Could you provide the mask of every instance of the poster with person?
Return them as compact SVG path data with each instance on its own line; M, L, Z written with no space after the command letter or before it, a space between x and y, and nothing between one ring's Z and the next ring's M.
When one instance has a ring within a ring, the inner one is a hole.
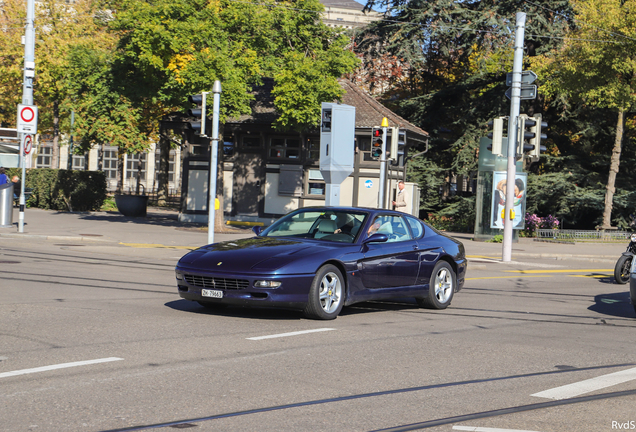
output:
M492 205L491 223L490 228L503 229L504 227L507 180L507 171L494 171L493 176ZM516 173L515 180L514 202L513 207L514 214L513 225L513 229L524 229L525 225L525 213L526 199L527 177L527 173Z

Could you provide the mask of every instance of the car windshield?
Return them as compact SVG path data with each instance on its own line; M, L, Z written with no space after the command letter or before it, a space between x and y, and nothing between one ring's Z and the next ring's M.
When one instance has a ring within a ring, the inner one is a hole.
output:
M364 223L367 213L362 212L332 209L308 209L297 211L289 214L280 219L262 233L261 236L272 237L287 237L306 238L337 242L352 243L356 240L357 235Z

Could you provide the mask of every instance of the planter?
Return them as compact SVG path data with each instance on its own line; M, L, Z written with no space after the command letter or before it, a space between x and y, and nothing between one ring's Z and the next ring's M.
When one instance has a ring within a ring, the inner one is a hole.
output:
M119 212L125 216L134 217L139 217L146 216L147 210L147 204L149 196L145 195L115 195L115 202L117 206Z

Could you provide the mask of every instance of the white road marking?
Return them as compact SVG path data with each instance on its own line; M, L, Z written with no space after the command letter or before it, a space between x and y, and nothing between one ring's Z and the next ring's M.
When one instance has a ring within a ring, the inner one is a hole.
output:
M245 338L248 340L259 340L277 338L293 336L311 333L320 332L331 331L337 329L331 328L322 328L318 329L309 330L293 332L286 333L255 337Z
M109 358L98 359L92 360L82 361L53 365L35 368L12 371L8 372L0 373L0 378L3 378L21 375L33 373L37 373L59 369L74 367L88 365L102 363L115 361L124 360L123 358L111 357Z
M629 369L609 374L567 385L547 390L533 394L530 396L559 400L575 397L587 393L602 389L636 379L636 368Z
M492 428L474 427L466 426L453 426L453 430L469 431L476 432L536 432L538 431L520 430L506 429Z

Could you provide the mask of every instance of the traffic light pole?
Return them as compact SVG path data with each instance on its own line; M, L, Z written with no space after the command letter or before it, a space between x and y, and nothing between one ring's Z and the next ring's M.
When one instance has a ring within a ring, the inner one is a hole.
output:
M378 204L378 208L384 209L386 200L385 197L386 170L387 159L386 156L387 136L388 120L385 116L382 121L381 126L383 131L382 144L382 152L380 156L380 174L379 189Z
M208 208L209 212L208 225L208 244L214 243L215 210L216 204L217 173L218 157L219 126L220 104L220 95L222 91L221 82L216 80L213 86L213 111L211 152L210 163L209 194L209 201ZM205 119L205 96L203 102L202 131L204 131Z
M33 105L33 85L35 66L35 32L34 27L35 5L35 0L27 0L27 12L25 32L25 49L23 79L23 86L22 105ZM18 232L24 233L24 220L26 171L25 144L26 133L19 133L20 140L19 159L22 170L21 177L21 187L19 199L19 215Z
M514 54L512 78L511 105L508 129L508 146L507 175L505 201L504 229L502 257L502 262L510 262L512 258L513 216L515 193L516 159L516 149L519 138L523 136L523 131L518 131L519 123L520 100L521 92L521 81L523 65L523 54L526 14L519 11L516 15L516 30L514 48Z

